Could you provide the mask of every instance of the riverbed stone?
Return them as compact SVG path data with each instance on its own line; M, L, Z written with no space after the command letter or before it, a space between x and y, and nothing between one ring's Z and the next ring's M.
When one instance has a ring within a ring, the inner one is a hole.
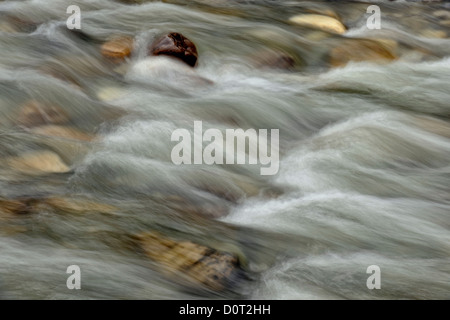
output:
M152 43L149 49L149 54L157 56L162 55L170 56L178 59L193 67L197 66L198 54L197 49L194 43L183 35L179 33L172 32L157 39Z
M397 57L395 53L395 44L391 41L386 41L378 40L380 41L365 39L349 39L342 42L338 45L332 48L329 53L329 62L331 66L336 67L343 66L352 61L357 62L369 61L374 62L388 62L396 59Z
M423 30L420 34L422 37L431 38L438 38L442 39L447 37L447 33L445 31L441 30L429 29L425 29L427 30Z
M0 197L0 212L4 217L5 215L10 216L22 214L26 214L30 212L30 206L26 201L7 199L1 199Z
M65 164L58 154L47 150L42 151L33 151L23 154L19 156L7 158L5 162L12 169L19 172L32 175L39 175L51 173L62 173L69 172L70 168Z
M111 214L117 212L117 208L111 205L84 198L76 198L65 196L54 196L41 200L41 206L43 205L48 206L59 211L62 211L75 214L98 213Z
M329 16L316 14L301 14L291 17L289 20L290 23L304 27L312 28L317 29L328 32L338 34L342 34L346 32L346 27L340 21L335 18Z
M127 36L119 36L114 38L104 43L101 47L101 52L103 56L115 62L119 62L124 60L130 57L133 51L134 45L134 38Z
M56 105L44 103L34 100L28 100L25 104L21 106L17 120L18 124L22 125L26 127L32 127L49 124L63 124L69 122L69 117L67 113L60 107Z
M184 280L195 286L203 287L211 290L218 291L224 290L229 282L232 281L239 269L239 262L237 256L225 252L221 252L209 247L189 241L176 241L166 237L156 232L146 232L138 235L137 237L143 250L150 258L158 263L160 271L170 277L176 277Z
M289 54L284 52L278 51L264 51L254 56L255 63L256 67L261 68L268 68L284 70L292 70L295 68L296 62L294 58Z
M30 132L34 133L34 134L60 138L76 140L89 142L93 140L94 136L90 134L81 131L73 127L54 125L47 125L45 126L41 126L30 129Z

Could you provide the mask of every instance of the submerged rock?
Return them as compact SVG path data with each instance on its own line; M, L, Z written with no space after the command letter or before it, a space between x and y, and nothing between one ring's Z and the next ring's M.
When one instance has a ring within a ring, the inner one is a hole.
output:
M340 21L335 18L329 16L314 14L300 14L302 15L297 15L290 18L289 22L299 26L317 29L329 32L331 33L342 34L346 32L346 28Z
M152 259L157 262L162 272L171 277L176 277L197 286L204 287L216 291L222 291L231 283L235 280L240 270L237 256L224 252L220 252L212 248L208 247L189 241L175 241L165 237L155 232L149 232L138 235L137 237L145 253Z
M441 30L430 29L426 29L420 33L420 37L421 36L428 38L438 38L442 39L447 37L447 33L445 31Z
M63 124L69 122L69 118L67 113L60 107L55 105L44 104L40 102L34 100L30 100L23 105L20 109L20 112L17 119L18 123L26 127L31 127L43 125L48 124Z
M41 201L40 205L48 206L61 211L78 214L91 213L103 213L110 214L116 212L117 208L111 205L106 204L102 203L98 203L88 199L81 198L59 197L49 197Z
M54 137L84 141L88 142L93 140L95 136L82 132L75 128L55 125L47 125L33 128L29 131L35 134Z
M22 200L0 199L0 213L3 215L8 215L13 216L11 215L25 214L29 213L31 209L29 201Z
M134 46L134 41L132 37L126 36L122 36L120 37L116 37L104 43L101 47L101 52L103 56L115 62L119 62L131 56Z
M391 61L397 58L395 52L396 45L395 41L385 40L354 39L349 39L344 41L339 45L331 49L329 55L331 66L336 67L344 66L351 61L359 62L366 61L375 61L382 62Z
M30 33L36 30L39 24L39 23L31 20L27 17L21 16L21 17L9 14L0 14L0 31L11 33L19 33L17 32L26 33Z
M257 54L254 58L255 60L256 67L261 68L271 68L276 69L293 70L296 64L294 58L288 54L280 51L268 51Z
M51 151L34 151L15 157L10 157L5 161L8 166L16 171L27 174L34 175L40 175L50 173L62 173L69 172L70 168L65 164L58 154Z
M197 63L198 56L197 49L194 43L190 40L181 34L177 33L170 33L158 39L153 42L149 49L149 54L158 56L159 55L164 55L173 57L178 59L184 62L190 66L195 67Z

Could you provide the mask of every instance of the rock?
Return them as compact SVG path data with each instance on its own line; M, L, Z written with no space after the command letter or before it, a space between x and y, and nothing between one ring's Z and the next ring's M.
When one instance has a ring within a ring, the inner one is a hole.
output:
M26 127L31 127L43 125L48 124L63 124L69 122L69 118L67 113L59 106L44 104L34 100L30 100L23 105L20 110L17 120L18 123Z
M181 279L191 284L216 291L221 291L234 281L240 270L238 258L234 255L216 250L205 246L188 241L175 241L162 236L155 232L149 232L138 235L137 237L145 253L151 258L156 261L164 274Z
M261 68L271 68L278 69L293 70L295 67L295 61L293 57L286 53L278 51L268 51L259 54L254 58L256 62L256 67Z
M133 38L126 36L120 36L122 37L117 37L110 40L104 43L101 47L101 52L103 56L115 62L118 62L130 57L134 47L134 42Z
M393 42L387 40L383 42L383 40L378 41L365 39L349 39L344 41L339 45L331 49L329 54L331 66L336 67L344 66L351 61L359 62L366 61L372 61L383 62L395 60L397 55L393 52L395 47Z
M179 59L187 64L192 67L196 67L198 56L197 49L194 43L182 35L178 33L170 33L158 39L153 42L149 49L149 54L154 55L165 55L173 57Z
M0 24L0 32L11 33L18 33L19 31L19 29L17 28L12 24L6 21L1 21Z
M434 12L433 11L433 16L434 16L439 19L444 20L450 20L450 11L446 10L438 10Z
M55 125L47 125L33 128L29 131L35 134L61 138L77 140L86 141L88 142L93 140L95 136L79 131L78 129L71 127L67 127Z
M46 75L47 75L64 82L70 85L71 87L80 91L82 91L82 87L80 81L78 81L75 77L65 70L59 69L57 67L49 65L44 65L38 70L41 72Z
M289 22L299 26L317 29L332 33L341 34L345 33L346 29L344 25L338 20L332 17L327 16L323 15L313 14L300 14L302 15L297 15L290 18Z
M62 160L56 153L49 151L33 151L19 156L6 159L6 164L13 169L19 172L27 174L35 175L39 175L49 173L64 173L70 171L70 169Z
M31 204L26 201L16 200L4 199L0 199L0 213L10 215L26 214L30 212L30 205Z
M89 213L103 213L110 214L116 212L117 208L113 206L101 203L98 203L88 199L82 198L75 198L54 196L56 197L42 198L23 198L11 200L9 199L0 199L0 213L7 214L11 216L14 215L34 213L42 211L46 211L50 208L58 211L62 211L68 213L82 214Z
M61 211L78 214L91 213L103 213L110 214L116 212L117 208L108 204L98 203L88 199L77 198L53 197L41 200L41 205L45 205Z
M445 31L441 30L430 29L426 29L419 34L422 36L428 38L439 38L444 39L442 38L447 38L447 34Z
M1 14L0 17L1 22L0 25L0 30L6 32L11 33L15 33L19 32L28 33L35 31L40 23L31 20L26 17L19 17L14 15L6 14Z

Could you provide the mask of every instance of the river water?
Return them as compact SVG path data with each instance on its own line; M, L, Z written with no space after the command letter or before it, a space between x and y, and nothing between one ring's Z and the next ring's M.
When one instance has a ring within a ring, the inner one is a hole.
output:
M366 26L368 3L339 2L205 0L187 1L122 1L35 0L31 1L0 1L0 199L29 199L30 213L9 215L0 213L0 298L9 299L450 299L450 47L449 32L450 8L445 3L399 2L377 2L382 12L382 29L370 31ZM202 121L205 128L279 129L279 171L276 175L260 176L260 165L173 165L171 133L181 127L193 132L194 121ZM225 291L191 288L170 277L162 276L151 260L136 248L132 235L152 230L176 239L188 240L239 256L245 276ZM31 100L62 108L71 127L97 138L91 142L39 134L20 123L20 107ZM397 58L389 63L355 62L332 68L328 60L329 49L353 39L388 39L397 47ZM195 70L166 60L147 57L147 47L160 34L179 31L195 43L200 56ZM71 170L37 175L12 167L10 159L36 150L56 153ZM348 28L343 36L290 24L289 18L299 13L335 12ZM136 44L132 56L122 64L112 63L101 56L100 45L114 34L132 36ZM109 207L70 211L63 206L32 205L48 198L80 199L84 203L96 203ZM287 52L296 64L290 70L264 67L266 52ZM81 32L70 32L66 26L68 5L81 7ZM66 283L70 264L81 268L81 290L68 290ZM367 289L368 266L377 265L381 271L381 289Z

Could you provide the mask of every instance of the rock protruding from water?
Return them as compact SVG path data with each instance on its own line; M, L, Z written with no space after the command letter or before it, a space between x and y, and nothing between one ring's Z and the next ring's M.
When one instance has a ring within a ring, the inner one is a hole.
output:
M335 18L329 16L316 14L300 14L302 15L297 15L290 18L289 22L299 26L317 29L328 32L338 34L342 34L346 32L346 28L340 21Z
M119 36L121 37L116 37L104 43L101 47L101 52L103 56L109 59L114 62L119 62L131 56L134 46L134 41L132 37L126 36Z
M159 55L164 55L173 57L179 59L187 64L192 67L195 67L197 63L198 55L197 49L194 43L183 35L179 33L170 33L158 39L153 42L149 49L149 54L158 56Z
M171 277L175 277L197 286L203 287L215 291L221 291L228 287L236 277L240 271L238 258L234 255L216 250L190 241L175 241L165 237L155 232L148 232L137 235L143 249L147 255L158 263L163 273Z

